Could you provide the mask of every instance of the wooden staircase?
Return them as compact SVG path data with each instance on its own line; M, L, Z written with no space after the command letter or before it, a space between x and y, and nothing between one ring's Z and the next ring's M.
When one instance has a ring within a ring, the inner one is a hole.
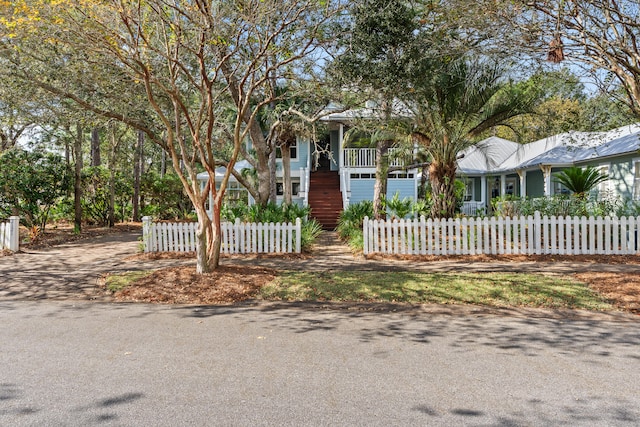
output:
M308 202L311 209L311 216L317 220L325 230L332 230L336 227L339 215L342 210L342 195L340 189L340 182L338 173L334 171L318 171L310 173L309 193Z

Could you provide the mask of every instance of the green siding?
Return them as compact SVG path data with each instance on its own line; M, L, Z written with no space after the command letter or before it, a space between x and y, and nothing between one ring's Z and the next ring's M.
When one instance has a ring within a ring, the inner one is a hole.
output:
M536 197L544 197L544 177L542 171L527 171L526 180L526 195L531 198Z
M605 159L595 159L594 161L579 165L582 166L592 166L596 167L603 166L609 166L609 184L615 195L619 196L624 200L631 200L633 196L634 174L634 170L633 159L637 159L640 155L638 154L631 154L633 155L622 156L617 158Z
M472 178L468 178L473 180L475 182L473 183L474 189L474 201L481 201L482 199L482 186L481 182L482 178L478 177L474 177Z

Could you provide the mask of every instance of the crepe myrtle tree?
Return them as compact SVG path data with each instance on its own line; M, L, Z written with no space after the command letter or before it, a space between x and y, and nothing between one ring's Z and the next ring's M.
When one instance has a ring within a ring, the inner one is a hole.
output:
M529 49L540 60L546 60L553 64L571 64L574 69L579 70L603 92L625 103L636 117L640 116L640 46L637 39L640 29L640 9L637 1L625 0L588 0L576 1L554 0L523 0L515 1L502 0L482 3L491 4L500 8L500 20L510 24L513 33L527 44L520 49Z
M260 153L265 135L256 119L260 111L278 98L268 83L303 73L311 61L319 62L319 50L329 33L327 25L341 8L341 0L295 0L284 2L277 0L226 2L199 0L188 2L157 0L120 1L60 0L54 2L43 0L19 0L5 4L0 12L0 25L7 36L0 39L2 74L13 79L18 79L45 90L52 95L105 118L118 120L144 133L169 153L174 168L195 208L198 220L197 239L197 271L204 274L219 266L221 235L220 208L234 164L248 138ZM203 169L209 175L208 183L201 187L196 176ZM215 168L223 163L227 172L216 183ZM211 197L213 216L208 216L207 203Z

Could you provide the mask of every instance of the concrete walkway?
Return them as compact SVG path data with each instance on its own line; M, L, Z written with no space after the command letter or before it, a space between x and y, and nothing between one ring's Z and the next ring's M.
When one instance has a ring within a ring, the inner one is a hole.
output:
M36 251L27 251L9 256L0 257L0 300L46 299L53 300L80 299L110 301L110 297L97 286L101 277L108 273L127 271L149 270L171 266L195 264L194 258L150 260L135 256L139 250L139 233L122 233L102 236L91 240L83 240ZM602 264L571 262L467 262L463 257L439 261L398 260L394 259L368 260L361 256L354 256L346 245L339 241L335 232L324 232L310 255L300 257L292 256L280 256L236 255L223 258L220 264L259 265L279 270L334 271L409 271L434 272L538 272L564 274L592 271L640 274L640 264Z

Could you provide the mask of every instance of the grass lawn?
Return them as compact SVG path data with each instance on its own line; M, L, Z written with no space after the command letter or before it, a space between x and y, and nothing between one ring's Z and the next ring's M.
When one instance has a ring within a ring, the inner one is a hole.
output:
M510 273L438 273L400 272L341 272L284 272L279 274L276 280L261 288L260 294L263 299L270 300L307 301L345 301L456 304L475 304L498 307L519 307L564 308L595 310L613 310L612 306L583 283L561 277L536 274Z

